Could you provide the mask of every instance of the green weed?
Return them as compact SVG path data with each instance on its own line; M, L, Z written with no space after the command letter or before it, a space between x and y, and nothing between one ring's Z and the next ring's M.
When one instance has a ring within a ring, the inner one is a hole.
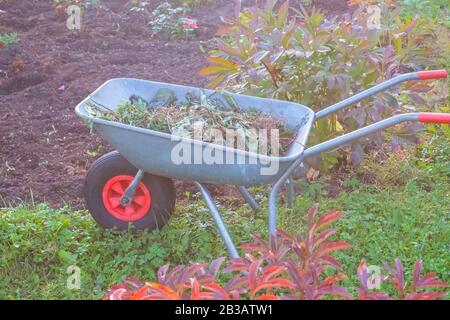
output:
M20 40L17 34L18 33L12 32L14 33L5 34L7 33L1 34L0 35L0 47L3 45L9 45L18 43Z

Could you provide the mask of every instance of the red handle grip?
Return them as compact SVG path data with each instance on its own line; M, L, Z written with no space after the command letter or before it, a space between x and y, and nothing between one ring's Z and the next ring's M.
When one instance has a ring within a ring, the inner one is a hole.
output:
M450 124L450 113L419 113L419 121L425 123L435 123L446 124Z
M420 80L435 79L447 78L448 77L448 73L446 70L442 69L443 70L435 70L423 71L417 72L419 81Z

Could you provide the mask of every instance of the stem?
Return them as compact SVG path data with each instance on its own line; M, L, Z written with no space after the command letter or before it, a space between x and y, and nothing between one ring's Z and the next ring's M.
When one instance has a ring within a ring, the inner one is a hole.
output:
M274 86L278 89L279 87L277 83L276 76L270 69L264 61L261 61L261 62L269 73L272 79L272 82Z

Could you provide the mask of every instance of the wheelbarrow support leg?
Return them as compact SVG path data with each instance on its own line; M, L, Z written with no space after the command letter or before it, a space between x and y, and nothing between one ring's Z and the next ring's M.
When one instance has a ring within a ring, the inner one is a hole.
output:
M145 174L144 170L139 170L134 178L130 184L125 191L120 201L122 205L126 206L129 205L134 197L136 190L138 186Z
M301 163L303 159L303 155L301 155L293 162L275 183L270 194L269 199L269 212L268 216L269 234L271 236L276 237L277 233L276 234L277 222L277 205L278 195L282 186L290 178L292 173L295 169ZM289 189L288 192L289 194Z
M239 186L238 188L243 197L250 206L254 211L258 211L260 208L259 204L256 201L252 196L248 190L244 187L243 186Z
M293 203L295 194L294 189L294 182L292 174L286 182L287 196L287 208L291 208L290 209L293 207Z
M206 204L209 209L218 229L231 257L234 258L240 258L236 248L226 227L210 194L207 188L201 184L197 182L195 184L201 193L204 199Z

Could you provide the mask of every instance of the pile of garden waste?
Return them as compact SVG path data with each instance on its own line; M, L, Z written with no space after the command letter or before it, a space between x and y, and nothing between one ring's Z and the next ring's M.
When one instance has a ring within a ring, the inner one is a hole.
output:
M130 96L128 100L121 103L117 106L116 110L112 110L91 100L87 104L87 109L94 117L174 135L232 147L248 151L253 149L249 148L249 143L259 143L258 152L262 151L259 139L262 138L257 134L263 129L268 131L264 143L267 149L262 153L273 154L274 143L271 139L272 130L277 129L279 137L278 154L283 154L295 139L296 130L292 128L287 128L284 122L254 109L246 110L239 109L230 95L220 95L222 99L209 97L202 93L199 97L189 93L182 103L177 103L177 98L171 90L165 89L159 89L150 102L136 95ZM227 141L227 131L233 132L234 136L232 142ZM221 133L222 139L217 139L217 132ZM196 131L201 128L200 140Z

